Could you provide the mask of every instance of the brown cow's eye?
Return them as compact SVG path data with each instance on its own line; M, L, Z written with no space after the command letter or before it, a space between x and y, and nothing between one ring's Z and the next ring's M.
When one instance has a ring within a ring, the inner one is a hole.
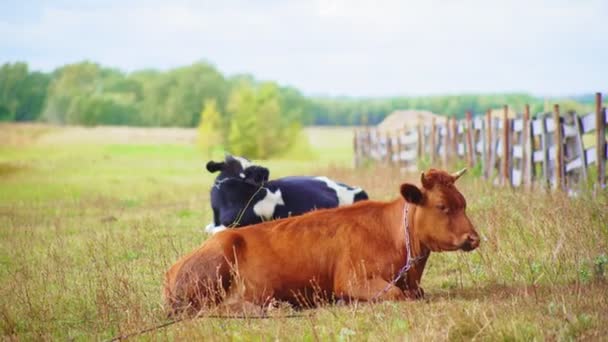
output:
M445 205L441 204L436 206L437 208L445 213L447 213L449 210Z

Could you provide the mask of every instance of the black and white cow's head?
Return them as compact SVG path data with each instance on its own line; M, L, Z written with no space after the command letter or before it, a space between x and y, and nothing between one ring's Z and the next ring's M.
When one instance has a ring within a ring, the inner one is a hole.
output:
M240 179L252 185L260 185L268 181L269 175L269 170L266 168L261 166L255 165L247 159L239 156L226 155L225 160L221 162L209 161L206 166L207 170L211 173L220 172L217 178L218 182L227 178L234 179Z

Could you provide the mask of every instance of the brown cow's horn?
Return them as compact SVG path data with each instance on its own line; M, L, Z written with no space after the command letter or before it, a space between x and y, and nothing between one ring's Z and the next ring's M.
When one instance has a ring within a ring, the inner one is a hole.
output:
M468 168L464 168L459 171L452 174L452 177L454 177L454 181L455 181L459 178L465 173L466 173L467 169Z
M420 181L424 188L429 189L431 188L432 184L431 185L427 179L426 180L425 173L423 172L421 172Z

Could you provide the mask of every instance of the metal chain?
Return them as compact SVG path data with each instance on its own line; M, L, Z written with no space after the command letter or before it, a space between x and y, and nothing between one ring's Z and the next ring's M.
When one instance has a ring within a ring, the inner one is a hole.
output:
M225 182L231 179L236 179L238 178L233 178L227 177L218 181L217 179L214 183L214 187L216 187L219 191L221 186L224 182Z
M423 258L419 256L412 258L411 253L411 246L409 230L408 213L408 206L405 202L403 213L404 231L405 236L406 254L406 261L405 265L401 268L395 278L391 282L387 284L385 288L372 297L372 301L374 301L384 294L389 291L389 289L397 283L406 272L410 270L413 265L417 262Z

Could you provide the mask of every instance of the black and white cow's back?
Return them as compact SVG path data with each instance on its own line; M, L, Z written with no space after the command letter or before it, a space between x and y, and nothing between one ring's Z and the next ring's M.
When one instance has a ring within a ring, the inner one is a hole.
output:
M224 171L218 177L211 191L211 200L214 216L214 222L206 227L206 231L212 233L222 230L228 227L236 227L254 224L264 221L298 215L317 209L330 208L351 204L357 201L369 199L367 195L362 189L336 182L326 177L291 176L265 182L252 181L252 179L259 179L261 174L267 178L268 170L262 167L248 165L242 172L238 172L236 177L227 177ZM232 165L230 169L234 171L236 166ZM227 161L226 165L231 165Z

